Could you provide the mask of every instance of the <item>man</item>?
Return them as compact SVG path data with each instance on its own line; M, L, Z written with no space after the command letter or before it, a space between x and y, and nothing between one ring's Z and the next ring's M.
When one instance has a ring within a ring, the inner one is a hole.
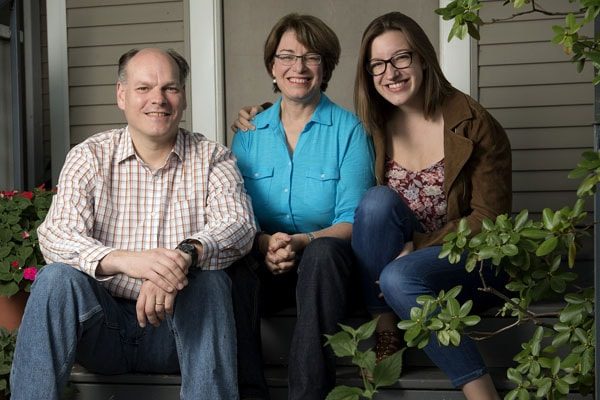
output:
M68 155L59 180L58 191L48 215L38 231L41 249L48 263L34 283L18 337L11 378L12 399L58 399L75 360L91 371L108 374L131 372L182 373L181 399L237 399L235 336L229 277L221 270L250 250L255 232L252 211L233 157L226 148L178 127L185 107L185 82L189 68L186 60L172 50L144 49L129 51L120 58L117 87L117 101L127 120L127 127L97 134L74 148Z

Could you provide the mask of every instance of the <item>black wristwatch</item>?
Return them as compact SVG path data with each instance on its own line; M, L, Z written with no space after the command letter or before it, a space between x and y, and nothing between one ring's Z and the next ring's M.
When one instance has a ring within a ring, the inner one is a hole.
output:
M198 259L198 254L196 246L194 244L195 240L187 239L178 244L176 248L177 249L191 256L191 267L195 267L197 263Z

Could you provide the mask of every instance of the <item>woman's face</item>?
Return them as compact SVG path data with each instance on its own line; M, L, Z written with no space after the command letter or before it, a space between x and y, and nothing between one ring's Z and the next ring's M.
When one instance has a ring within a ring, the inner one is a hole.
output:
M319 99L320 89L323 77L323 64L317 65L307 65L305 59L296 58L294 62L291 66L286 66L276 56L273 61L272 74L285 100L303 103L310 103ZM294 31L289 30L283 34L277 48L276 55L286 54L300 56L316 53L310 51L298 41Z
M375 88L380 95L396 107L421 107L422 98L421 93L421 88L423 80L423 66L420 58L409 45L403 32L396 30L390 30L376 37L372 42L370 64L379 60L388 60L394 57L397 60L408 56L407 53L412 53L412 63L406 68L399 69L394 67L390 62L386 63L384 73L380 75L372 77Z

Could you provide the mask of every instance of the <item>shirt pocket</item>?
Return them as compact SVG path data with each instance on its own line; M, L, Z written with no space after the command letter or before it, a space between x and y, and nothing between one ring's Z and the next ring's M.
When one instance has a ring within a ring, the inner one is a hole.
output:
M304 200L307 207L320 214L329 213L333 216L336 204L337 189L340 178L340 172L338 167L311 167L306 171L305 180Z
M270 198L271 193L270 193L274 178L274 167L257 166L242 172L246 189L251 198L253 206L256 212L258 209L267 206L272 202Z

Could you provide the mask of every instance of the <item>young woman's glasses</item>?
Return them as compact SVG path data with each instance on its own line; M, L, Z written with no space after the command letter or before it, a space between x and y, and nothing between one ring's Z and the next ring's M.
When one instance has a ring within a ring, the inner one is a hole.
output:
M399 69L404 69L409 67L412 63L412 52L403 52L397 54L386 60L374 59L370 60L366 68L369 74L373 76L378 76L384 74L387 68L387 63L391 64L394 68Z
M321 64L322 59L321 55L314 53L309 53L299 56L292 54L284 53L274 55L275 58L278 59L281 64L285 66L291 66L295 64L297 59L300 59L305 65L310 66L317 66Z

